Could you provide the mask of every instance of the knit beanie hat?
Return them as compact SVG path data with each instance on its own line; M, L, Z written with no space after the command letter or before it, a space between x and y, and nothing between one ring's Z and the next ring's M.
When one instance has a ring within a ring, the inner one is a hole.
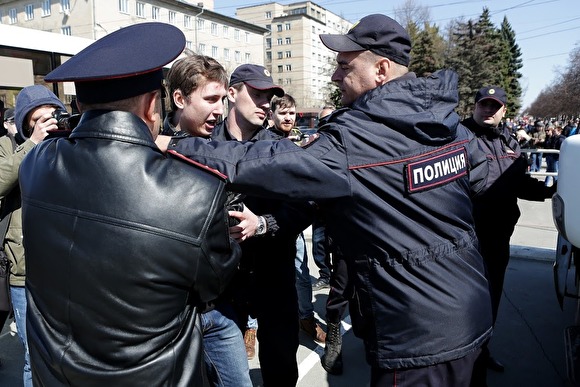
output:
M40 85L35 85L29 86L21 90L16 99L15 112L15 124L19 134L26 140L29 136L28 130L23 130L25 120L27 116L32 110L45 105L51 105L66 110L65 106L63 104L54 93L44 86Z

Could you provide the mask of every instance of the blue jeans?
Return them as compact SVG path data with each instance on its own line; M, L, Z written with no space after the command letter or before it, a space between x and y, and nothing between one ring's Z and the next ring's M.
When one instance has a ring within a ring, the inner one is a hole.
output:
M295 260L296 274L296 285L298 300L299 318L302 319L310 318L314 313L314 309L312 301L312 285L308 265L308 258L305 241L303 233L301 233L296 240L296 256Z
M221 387L252 387L252 383L250 378L248 361L242 334L236 323L232 308L227 305L218 305L215 309L201 314L201 319L203 334L204 354L204 358L208 372L208 377L212 386Z
M18 335L25 349L25 359L23 373L23 385L26 387L32 387L32 376L29 351L27 340L26 325L26 315L27 303L25 287L21 287L11 286L10 289L15 321L17 327Z
M548 154L546 157L546 163L547 165L546 172L558 172L559 168L559 160L555 158L553 154ZM551 186L556 180L557 182L557 176L546 176L545 181L545 185L547 186Z
M539 172L541 169L542 161L543 157L543 153L535 153L535 152L530 155L532 162L530 166L530 171L533 172Z

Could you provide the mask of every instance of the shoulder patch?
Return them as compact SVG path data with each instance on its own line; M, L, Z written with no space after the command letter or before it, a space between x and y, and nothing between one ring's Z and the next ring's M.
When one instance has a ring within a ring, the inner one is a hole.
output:
M467 174L467 153L465 148L461 147L435 156L405 165L406 188L409 193L413 193L444 185L461 177Z
M302 148L305 148L309 146L321 137L319 133L314 133L310 135L301 140L302 141L297 142L297 145Z
M174 150L168 150L167 153L172 156L189 164L204 170L211 173L220 178L224 180L228 179L227 175L224 174L217 170L206 165L200 163L185 156Z

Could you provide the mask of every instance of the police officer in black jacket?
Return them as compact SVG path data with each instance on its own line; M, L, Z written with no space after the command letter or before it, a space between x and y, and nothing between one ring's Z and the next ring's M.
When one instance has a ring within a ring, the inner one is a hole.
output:
M481 253L486 263L492 301L493 322L495 323L502 293L504 278L510 255L510 247L509 242L520 214L517 199L541 201L552 196L554 189L545 187L543 182L527 174L527 160L521 152L517 140L510 135L509 130L500 124L506 112L507 95L502 88L495 86L485 86L476 93L473 116L461 122L475 134L478 143L486 154L489 173L484 193L475 198L474 203L475 228L479 241ZM486 345L481 357L476 366L473 386L485 386L485 367L501 372L505 369L500 362L490 356Z
M364 340L367 362L371 365L371 386L467 386L470 381L474 362L492 331L491 304L483 260L478 250L472 214L471 198L484 186L487 166L470 131L460 124L454 109L458 103L457 74L443 69L424 79L408 72L410 41L408 34L395 20L377 13L363 18L345 35L320 35L324 45L338 52L337 68L332 78L341 90L344 109L337 110L322 128L297 149L291 141L243 143L208 143L194 139L172 140L163 137L158 143L162 148L177 149L188 156L224 171L229 177L232 189L268 197L317 200L326 211L328 232L341 256L345 258L355 293L350 302L354 332Z
M178 28L164 23L140 23L114 32L94 43L46 76L48 82L74 81L82 118L70 136L45 140L28 153L21 166L19 176L22 194L24 242L27 253L28 335L34 384L48 386L141 386L145 383L156 386L200 386L205 384L198 305L215 299L226 287L239 262L240 248L229 236L224 176L203 166L189 165L176 155L163 155L154 142L160 128L160 92L163 76L162 67L182 53L186 38Z

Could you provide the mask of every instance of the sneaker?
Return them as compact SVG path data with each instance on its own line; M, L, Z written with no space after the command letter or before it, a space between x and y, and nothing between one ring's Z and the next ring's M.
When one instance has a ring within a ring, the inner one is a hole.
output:
M256 339L256 329L247 329L244 334L244 339L245 347L248 359L251 360L255 357Z
M300 329L310 336L315 342L321 343L325 343L326 339L326 334L320 326L315 320L314 316L306 319L300 319Z
M319 279L312 285L312 289L316 291L321 290L327 288L331 287L330 286L328 281L323 279Z

